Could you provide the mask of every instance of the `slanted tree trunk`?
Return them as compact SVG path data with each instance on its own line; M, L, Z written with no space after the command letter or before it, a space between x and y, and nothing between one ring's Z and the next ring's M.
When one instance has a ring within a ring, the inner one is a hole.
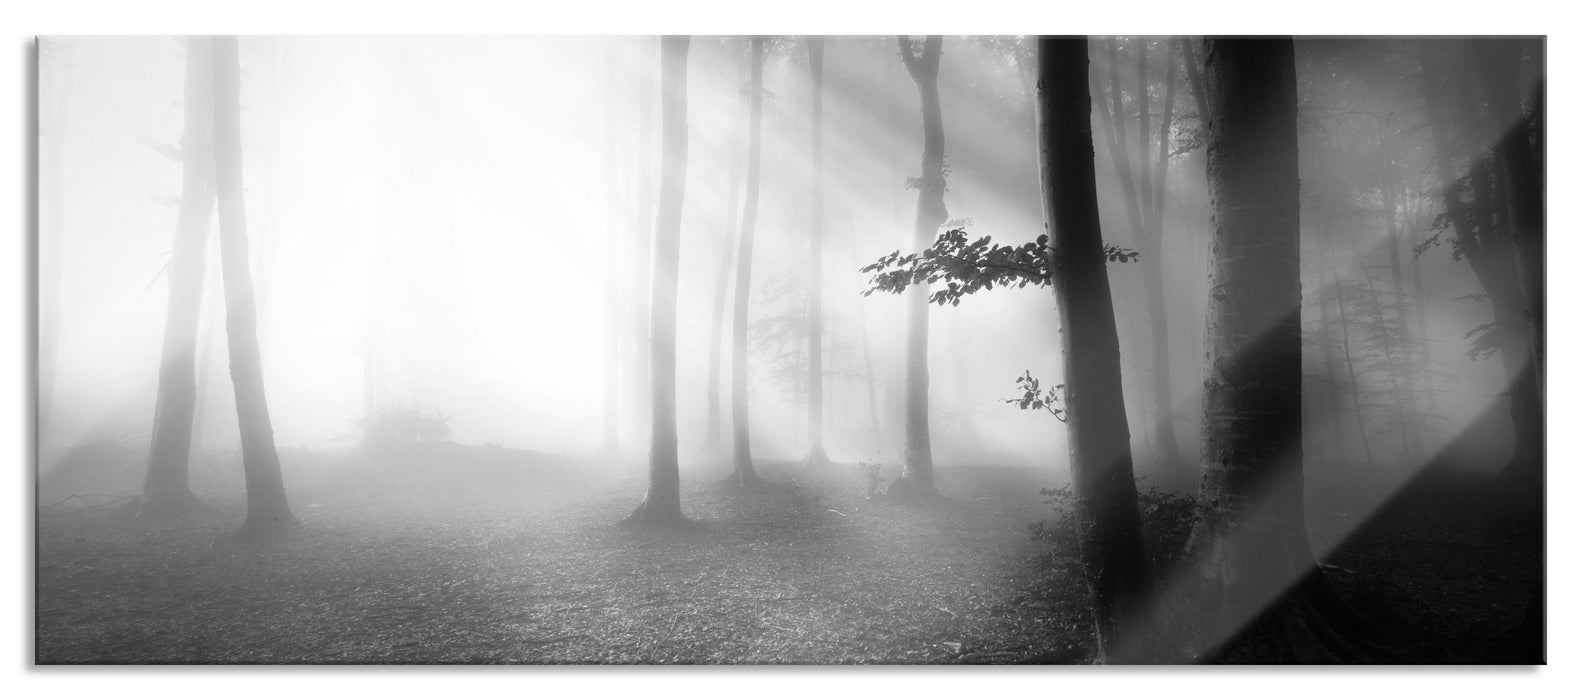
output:
M905 294L907 332L904 357L905 375L905 431L902 474L886 491L887 496L915 495L927 498L936 496L929 424L928 321L929 285L920 283ZM918 195L912 244L917 251L927 248L949 216L945 206L944 137L938 86L938 71L943 37L930 35L923 40L921 53L916 53L909 37L901 36L898 40L902 62L919 92L924 136L921 172L915 183Z
M215 207L214 164L211 135L215 103L212 40L205 37L188 38L186 76L183 104L184 116L182 147L183 180L177 227L167 271L170 286L148 466L138 517L159 518L204 508L189 488L189 468L197 397L196 374L197 330L202 305L210 219Z
M248 508L246 521L236 535L240 539L269 538L299 526L288 505L265 396L249 258L245 206L243 196L240 91L240 71L237 37L221 37L213 39L214 65L214 149L222 266L227 310L227 343L239 423Z
M807 301L808 401L807 411L808 449L803 464L809 467L819 467L830 463L825 451L823 431L824 385L822 329L823 322L822 309L823 204L822 145L823 43L822 37L808 36L807 41L811 82L811 116L810 233L808 271L809 277Z
M751 283L753 238L757 216L761 162L762 84L765 39L754 36L750 41L749 120L746 192L738 244L735 298L732 323L732 390L733 470L728 481L739 486L755 486L762 481L754 469L751 453L747 380L749 347L747 342L749 299Z
M1301 440L1302 365L1297 104L1294 50L1291 39L1206 39L1205 83L1209 110L1207 168L1214 223L1212 288L1209 297L1200 502L1203 509L1189 545L1200 567L1202 604L1213 613L1211 640L1233 640L1219 649L1233 654L1240 642L1269 637L1279 640L1301 662L1357 658L1365 650L1339 622L1354 620L1316 570L1305 526Z
M653 274L650 298L652 427L649 463L649 489L643 501L623 523L643 527L675 526L687 522L681 510L676 409L676 317L681 219L686 180L688 139L687 128L687 72L688 36L668 36L661 38L661 124L662 138L660 191L654 226Z
M704 451L711 461L723 454L721 429L720 390L721 358L723 353L723 334L725 311L728 298L727 293L732 270L731 261L737 243L738 229L738 218L742 185L742 159L737 155L746 139L738 132L729 149L731 154L730 189L727 205L727 223L723 232L718 275L716 281L711 328L707 377L706 428ZM751 67L744 61L742 86L745 87ZM744 129L747 124L745 99L741 125Z
M1051 234L1048 251L1055 301L1062 326L1061 345L1069 456L1076 494L1079 541L1086 581L1094 600L1093 609L1100 661L1131 662L1146 660L1146 645L1140 637L1150 590L1133 474L1129 432L1121 386L1120 351L1101 235L1093 152L1086 38L1038 40L1037 129L1043 207Z

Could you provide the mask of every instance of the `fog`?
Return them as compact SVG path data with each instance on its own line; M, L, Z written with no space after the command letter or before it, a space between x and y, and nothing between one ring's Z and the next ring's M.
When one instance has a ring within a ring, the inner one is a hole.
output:
M250 37L242 41L245 174L267 391L278 443L330 449L355 445L368 402L424 407L448 417L453 440L561 452L594 452L602 446L604 384L618 387L621 444L630 456L646 451L633 368L636 242L648 211L636 211L641 80L652 80L654 41L637 37ZM42 255L62 260L58 288L40 291L60 334L43 444L45 458L94 435L147 435L152 414L181 163L159 152L181 141L184 49L178 40L155 37L61 39L69 59L41 61L41 91L66 93L59 113L68 123L58 179L45 179L43 198L59 197L61 209L41 240ZM869 277L857 268L907 244L920 135L916 97L889 37L837 37L829 42L825 106L827 385L830 453L847 462L895 452L872 435L866 393L871 372L885 437L898 435L900 303L890 295L859 296ZM771 329L804 313L809 153L805 47L790 39L772 42L766 62L762 197L750 315L754 338L750 377L754 440L768 456L791 458L802 452L805 342ZM937 450L960 460L987 450L998 458L1047 462L1063 451L1063 436L1046 418L1006 406L1020 372L1057 376L1056 320L1046 293L989 294L932 311L930 357ZM969 219L968 233L1018 243L1041 234L1028 83L1005 39L950 37L940 74L951 219ZM694 43L689 68L689 162L683 218L678 323L680 441L684 452L701 450L710 319L744 114L745 40L705 36ZM1302 42L1304 142L1347 156L1303 153L1304 201L1322 197L1325 183L1354 176L1382 123L1403 129L1423 122L1419 97L1402 93L1402 62L1364 41ZM1164 254L1177 437L1190 455L1197 429L1208 223L1200 148L1171 159ZM1440 248L1420 257L1429 352L1453 380L1439 383L1440 445L1503 392L1503 368L1467 358L1461 337L1487 320L1472 273ZM212 245L200 334L200 448L220 449L236 441L218 303L218 246ZM1142 398L1151 369L1140 265L1113 265L1133 443L1146 455L1153 428ZM1336 255L1341 279L1357 280L1383 261L1384 228L1377 218L1356 220ZM1099 185L1107 240L1134 247L1116 179L1101 152ZM1419 143L1403 156L1402 170L1420 178L1430 149ZM615 374L607 373L604 352L614 344L623 356ZM1321 252L1320 234L1308 217L1303 234ZM1334 285L1317 268L1304 289ZM607 317L612 289L621 312L612 330ZM1180 78L1181 113L1191 108ZM1164 78L1160 49L1151 69Z

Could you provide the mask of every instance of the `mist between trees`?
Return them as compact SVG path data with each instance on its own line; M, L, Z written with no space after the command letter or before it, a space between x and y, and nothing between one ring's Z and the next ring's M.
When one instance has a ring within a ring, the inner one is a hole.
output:
M866 498L934 504L952 497L935 473L971 477L981 464L1026 469L1074 490L1100 660L1174 659L1139 638L1181 587L1148 564L1134 477L1199 498L1188 551L1221 567L1211 579L1236 625L1269 612L1308 620L1308 637L1287 642L1297 658L1367 659L1321 576L1304 526L1301 481L1362 484L1375 505L1430 463L1487 476L1528 495L1543 483L1544 42L1530 39L1204 40L1194 37L437 37L47 38L40 41L39 477L128 498L149 517L201 510L222 493L247 495L246 536L307 525L292 480L331 454L378 454L440 443L528 451L586 464L584 477L642 480L628 525L683 526L683 484L726 479L742 490L764 487L764 462L865 471ZM131 455L89 477L62 476L107 444ZM1207 631L1206 654L1237 631ZM1254 535L1247 522L1290 521Z

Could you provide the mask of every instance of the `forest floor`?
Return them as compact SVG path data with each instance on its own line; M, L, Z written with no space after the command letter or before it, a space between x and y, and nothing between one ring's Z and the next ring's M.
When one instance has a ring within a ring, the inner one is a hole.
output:
M1081 663L1092 654L1087 594L1072 565L1051 561L1049 544L1029 536L1028 524L1053 515L1038 491L1056 481L1044 469L942 467L938 486L950 499L928 508L868 500L861 468L845 464L813 469L776 461L759 465L771 488L747 492L719 484L722 474L700 469L683 476L683 508L701 527L686 533L644 533L614 526L643 498L645 476L636 468L607 470L554 457L491 447L438 446L391 467L360 456L315 479L287 473L295 510L306 526L290 540L267 546L237 547L226 538L242 520L239 498L212 498L216 511L157 526L129 521L110 500L97 505L42 489L37 530L35 655L37 663L659 663L756 664ZM1467 516L1466 488L1433 496L1463 509L1395 504L1384 519L1361 528L1328 562L1382 575L1414 634L1399 646L1405 662L1499 662L1489 643L1519 620L1542 545L1512 527ZM1357 515L1332 504L1312 510L1316 543L1338 541L1358 524Z

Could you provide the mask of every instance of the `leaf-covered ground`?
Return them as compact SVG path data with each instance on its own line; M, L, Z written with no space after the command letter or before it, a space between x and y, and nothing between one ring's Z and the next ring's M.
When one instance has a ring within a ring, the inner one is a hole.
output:
M223 541L240 520L239 504L222 503L221 512L154 529L127 522L112 509L45 509L38 530L37 658L40 662L137 663L923 663L1008 660L1060 651L1080 660L1088 633L1080 585L1063 601L1042 600L1037 552L1025 526L1039 515L1034 475L1011 471L987 482L946 471L941 484L953 501L932 509L870 502L858 467L836 466L814 472L772 462L761 469L773 488L744 492L693 477L684 487L684 510L702 526L686 534L647 534L613 527L641 498L644 484L636 470L577 487L574 479L528 479L458 492L419 483L381 489L379 502L297 495L296 510L307 526L295 540L267 548L236 548Z
M939 485L950 501L927 508L866 500L862 468L842 464L814 470L783 462L760 465L772 488L748 492L720 485L716 471L694 470L684 477L684 509L701 527L681 534L635 532L614 526L641 499L645 485L640 468L614 469L498 448L443 446L389 461L361 455L287 455L294 508L306 526L294 539L266 547L236 547L226 539L242 520L237 497L210 497L217 511L158 526L130 522L109 498L93 501L69 483L41 491L37 538L36 660L41 663L667 663L739 664L1082 663L1092 652L1086 593L1070 563L1051 565L1047 545L1029 536L1027 524L1050 515L1037 491L1055 480L1045 469L943 468ZM1520 618L1523 596L1537 576L1538 543L1515 528L1435 507L1397 504L1326 560L1367 574L1368 585L1386 589L1412 637L1397 646L1410 661L1497 662L1487 645ZM1357 527L1359 514L1334 505L1310 512L1320 550Z

